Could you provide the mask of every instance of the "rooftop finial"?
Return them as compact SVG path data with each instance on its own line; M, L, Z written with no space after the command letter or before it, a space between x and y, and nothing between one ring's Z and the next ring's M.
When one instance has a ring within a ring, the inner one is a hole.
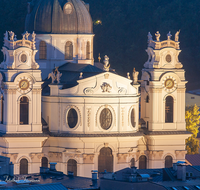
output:
M101 61L100 52L98 57L99 63Z

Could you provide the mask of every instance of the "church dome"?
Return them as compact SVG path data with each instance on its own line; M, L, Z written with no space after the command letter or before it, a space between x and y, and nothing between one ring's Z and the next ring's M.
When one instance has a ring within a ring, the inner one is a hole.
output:
M39 34L50 34L48 33L55 34L92 34L92 26L93 26L91 17L89 11L89 5L80 0L32 0L32 2L28 4L28 13L26 17L25 30L29 32L33 32L34 31Z

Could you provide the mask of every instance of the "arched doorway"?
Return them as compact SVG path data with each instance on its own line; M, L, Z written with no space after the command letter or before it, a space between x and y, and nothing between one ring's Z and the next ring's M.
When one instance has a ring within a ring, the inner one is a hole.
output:
M41 167L48 167L48 159L46 157L42 157L41 162Z
M147 167L147 159L145 155L141 155L143 156L140 156L139 161L139 169L146 169Z
M28 160L24 158L20 160L20 174L23 175L28 174Z
M73 159L69 159L67 163L67 174L69 172L73 172L74 176L77 176L77 161Z
M173 163L173 158L170 156L166 156L165 159L165 168L169 168L172 167Z
M103 147L100 151L100 153L98 157L98 172L104 172L105 169L108 172L113 172L113 159L112 150L108 147Z

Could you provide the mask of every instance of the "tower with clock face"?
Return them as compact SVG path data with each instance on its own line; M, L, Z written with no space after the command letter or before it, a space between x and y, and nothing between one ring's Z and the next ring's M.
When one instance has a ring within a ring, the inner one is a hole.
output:
M159 167L159 160L160 162L160 166L163 167L163 161L168 156L173 157L173 162L185 159L185 139L190 136L186 130L185 121L185 72L182 65L179 61L178 56L180 52L178 37L179 31L175 35L175 40L172 40L170 32L169 32L165 41L160 41L160 35L157 31L155 42L152 38L151 34L148 35L148 49L147 47L148 60L144 65L144 69L142 70L141 85L141 117L145 122L147 130L146 131L146 148L149 152L148 159L149 157L149 167ZM155 162L154 157L156 152L161 151Z
M26 32L23 36L23 40L17 40L15 34L12 32L6 32L4 39L4 45L2 49L4 56L4 60L1 64L0 74L1 88L0 122L1 122L0 126L1 132L12 133L42 133L41 114L41 84L42 86L41 72L38 68L40 67L35 61L35 55L37 51L35 47L35 33L31 34Z

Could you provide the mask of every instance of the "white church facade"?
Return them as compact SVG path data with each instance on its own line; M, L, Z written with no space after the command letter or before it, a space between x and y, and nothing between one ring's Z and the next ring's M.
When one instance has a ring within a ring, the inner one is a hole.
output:
M183 66L177 58L180 52L178 35L179 31L175 35L175 40L171 39L170 32L165 41L160 41L160 33L156 32L156 40L153 40L151 34L148 35L148 60L144 65L141 80L137 79L138 73L134 69L132 81L129 75L122 77L110 69L109 58L105 56L104 64L94 62L93 55L93 42L92 21L89 11L89 6L80 0L35 0L28 4L28 12L25 25L26 32L19 41L13 32L5 32L3 51L4 59L0 66L1 95L0 108L0 149L1 155L9 157L14 165L14 174L38 173L41 167L48 167L49 162L57 162L56 169L66 174L70 171L79 176L91 177L91 170L106 171L115 171L126 167L135 166L139 168L155 168L170 167L174 161L185 161L185 140L191 135L186 131L185 122L185 79Z

